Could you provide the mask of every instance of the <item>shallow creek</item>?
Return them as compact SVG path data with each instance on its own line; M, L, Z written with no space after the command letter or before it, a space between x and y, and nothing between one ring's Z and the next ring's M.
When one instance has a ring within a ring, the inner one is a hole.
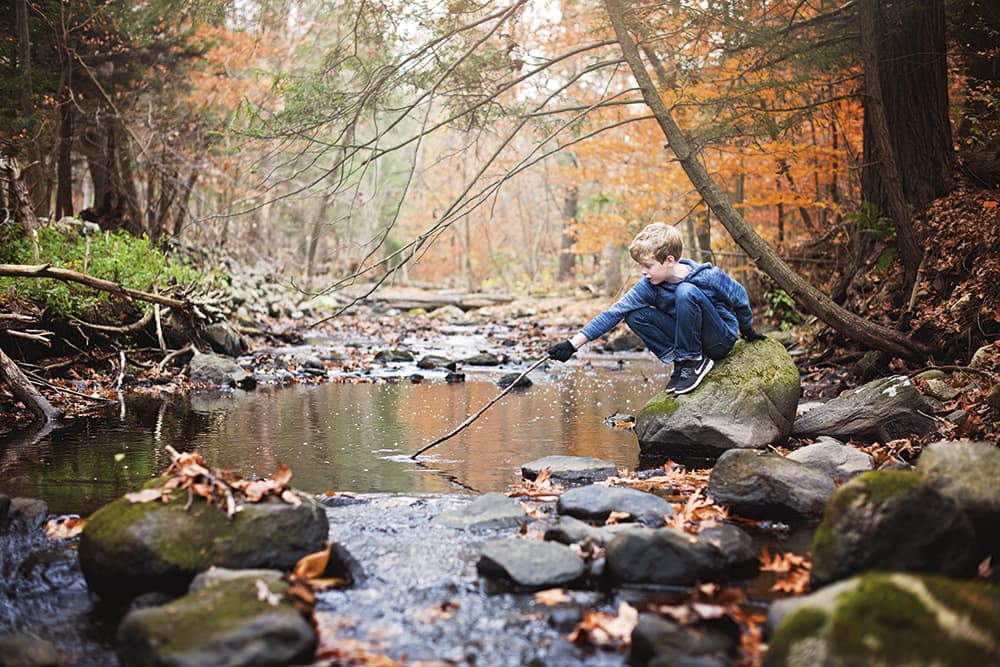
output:
M363 503L329 508L332 538L344 544L361 563L369 578L355 589L322 593L317 608L323 621L337 626L336 635L370 653L385 653L394 659L465 665L624 665L623 654L577 647L564 640L584 611L597 608L613 611L628 592L578 592L563 610L536 607L531 595L490 592L474 571L478 545L494 533L467 534L435 525L432 518L443 510L470 499L469 493L504 490L520 478L520 464L551 454L600 457L634 470L639 450L633 431L612 428L604 419L615 414L633 415L664 383L663 366L646 355L596 355L534 371L532 387L513 390L467 429L413 461L408 455L457 426L496 396L498 377L527 367L465 368L466 383L446 384L443 372L419 371L425 378L417 384L405 378L418 370L404 365L380 369L377 382L332 382L162 398L130 397L101 418L88 419L43 435L15 434L0 442L0 494L44 499L53 514L87 514L163 471L169 462L166 445L200 452L212 466L231 469L247 477L271 475L280 461L293 470L292 486L304 491L367 494ZM111 643L119 612L92 605L70 548L0 539L0 562L6 582L0 598L0 632L32 632L54 643L78 665L117 665Z

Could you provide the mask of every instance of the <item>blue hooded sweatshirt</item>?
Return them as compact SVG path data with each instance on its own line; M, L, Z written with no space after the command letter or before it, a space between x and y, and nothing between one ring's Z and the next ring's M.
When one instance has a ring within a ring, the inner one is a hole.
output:
M675 299L676 287L683 282L694 284L709 298L735 339L736 333L748 333L752 328L752 313L746 289L721 269L709 263L698 264L689 259L683 258L678 261L688 266L691 272L679 283L663 282L654 286L646 277L638 282L614 304L591 320L580 332L592 341L608 332L618 324L632 311L651 306L665 313L675 315Z

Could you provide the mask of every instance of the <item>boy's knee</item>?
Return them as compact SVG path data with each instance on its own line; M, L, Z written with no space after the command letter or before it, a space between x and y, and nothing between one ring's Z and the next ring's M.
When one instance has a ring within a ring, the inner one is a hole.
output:
M690 283L681 282L677 285L675 291L675 300L695 300L702 296L701 290L696 286Z

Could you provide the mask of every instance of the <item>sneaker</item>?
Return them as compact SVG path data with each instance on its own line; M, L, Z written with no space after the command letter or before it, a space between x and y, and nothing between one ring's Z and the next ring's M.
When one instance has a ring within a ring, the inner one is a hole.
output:
M709 357L704 357L700 360L684 360L675 362L675 372L677 376L677 380L674 384L672 376L673 391L677 394L684 394L692 391L698 386L715 364Z
M681 366L680 363L675 361L673 364L673 370L665 389L666 393L675 393L677 383L680 379L680 370Z

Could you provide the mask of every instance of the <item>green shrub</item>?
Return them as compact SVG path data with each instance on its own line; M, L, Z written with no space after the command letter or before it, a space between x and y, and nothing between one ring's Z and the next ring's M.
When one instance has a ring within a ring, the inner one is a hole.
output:
M198 271L166 257L146 236L136 238L123 231L98 233L90 238L89 247L86 238L74 230L42 227L35 237L22 236L0 250L0 262L16 264L49 264L54 267L72 270L138 290L151 291L155 285L161 290L171 285L195 282L202 278ZM111 299L114 295L78 284L47 278L0 278L0 291L12 293L62 315L82 315L94 312Z

